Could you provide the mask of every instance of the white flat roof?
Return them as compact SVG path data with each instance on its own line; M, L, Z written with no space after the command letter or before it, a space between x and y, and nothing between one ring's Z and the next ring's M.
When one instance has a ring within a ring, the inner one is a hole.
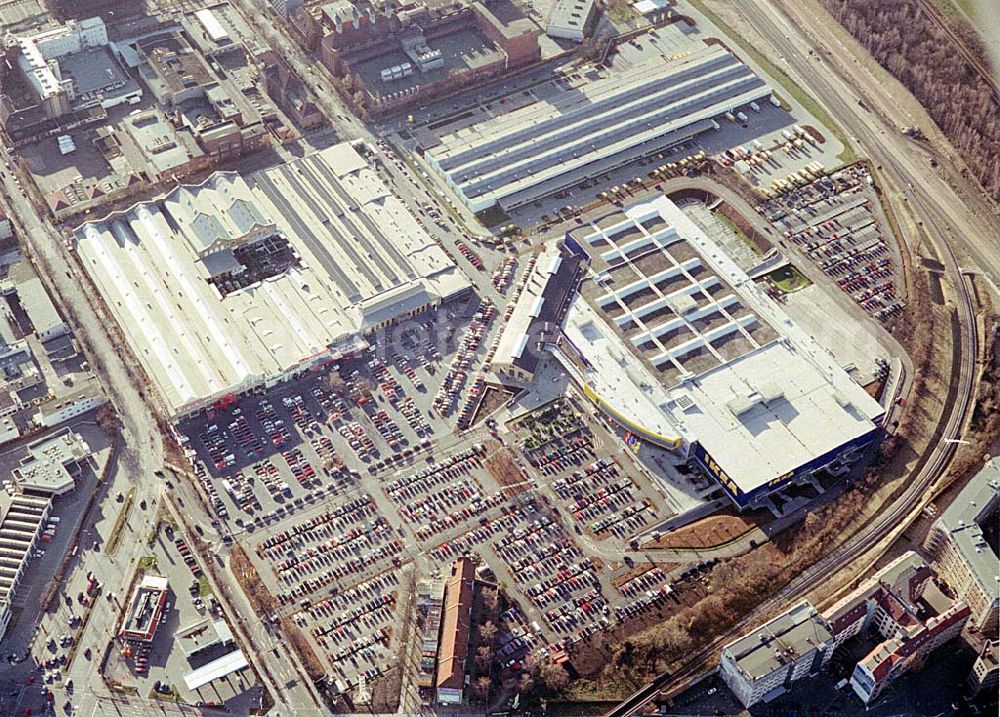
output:
M595 0L556 0L551 9L548 18L547 27L551 28L582 31L594 8Z
M534 320L539 316L545 300L543 295L548 284L561 264L560 249L557 243L551 243L537 256L535 264L526 278L523 290L519 295L512 313L500 336L492 365L505 370L521 358L530 339L529 330Z
M188 691L195 691L215 680L245 668L250 665L242 650L235 650L187 674L183 678Z
M581 296L577 296L570 307L564 327L564 334L586 359L589 367L581 371L583 381L613 410L649 431L665 438L671 439L684 437L665 407L670 400L665 388L637 357L623 344L621 339L608 324Z
M196 17L202 25L212 41L217 42L228 37L228 34L221 24L215 16L211 9L205 8L198 10L194 13Z
M200 185L179 187L161 199L142 203L75 229L75 245L82 262L119 323L133 351L155 383L171 415L185 414L229 393L242 391L328 356L335 357L365 346L361 335L379 320L387 321L425 303L448 298L469 286L469 281L350 144L342 143L298 160L242 178L234 173L216 173ZM278 235L287 241L298 261L282 272L223 295L209 280L213 273L206 257Z
M639 0L632 4L633 9L640 14L644 15L651 12L664 9L669 7L669 3L668 0Z
M17 285L17 293L26 312L36 332L40 334L44 333L60 326L64 323L41 281L37 276Z
M745 494L873 430L884 409L833 360L831 353L795 324L726 253L666 197L661 197L626 208L626 218L638 223L656 213L697 251L702 261L735 289L743 303L776 331L780 337L695 375L684 377L674 386L666 388L658 376L629 349L601 315L578 296L570 311L563 331L590 365L581 372L584 380L609 406L643 428L666 437L680 437L689 443L697 441Z
M668 408L684 427L746 493L870 432L875 427L872 419L882 414L882 407L844 373L845 381L839 381L819 371L807 354L797 349L786 340L778 340L682 383L669 392L674 400Z

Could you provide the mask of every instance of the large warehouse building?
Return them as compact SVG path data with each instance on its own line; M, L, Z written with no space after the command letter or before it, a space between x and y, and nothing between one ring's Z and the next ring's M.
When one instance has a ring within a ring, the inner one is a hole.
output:
M499 204L506 211L567 188L586 178L631 162L638 157L684 141L718 126L713 118L770 95L770 87L725 48L714 44L669 62L644 63L556 95L438 137L439 143L428 147L424 157L473 212Z
M725 252L666 197L657 197L567 235L567 245L590 261L590 274L567 313L557 357L598 408L623 427L651 443L690 456L719 482L730 498L741 508L759 505L775 491L791 482L803 482L819 469L843 470L874 437L884 409L806 332L796 325Z
M343 143L295 161L242 178L234 172L216 173L200 185L179 187L161 199L145 202L75 229L75 250L161 396L167 413L177 419L256 386L275 384L317 363L361 350L367 345L364 337L381 327L441 303L469 288L469 281L351 145Z

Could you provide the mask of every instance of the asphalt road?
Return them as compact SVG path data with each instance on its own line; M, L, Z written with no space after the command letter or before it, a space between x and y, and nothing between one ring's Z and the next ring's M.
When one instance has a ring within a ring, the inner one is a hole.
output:
M973 196L961 197L947 182L942 174L931 170L928 150L921 144L901 135L899 126L907 123L898 117L897 103L884 82L868 73L859 63L848 60L854 50L842 46L834 39L820 37L825 43L814 56L807 54L812 42L798 28L807 26L812 33L822 31L822 24L807 22L802 9L781 0L749 0L747 4L734 6L781 52L783 69L825 106L835 120L848 130L861 148L883 167L899 187L924 194L923 206L914 207L917 217L926 218L928 206L940 215L939 225L949 240L996 282L1000 281L1000 220L983 199ZM860 99L869 109L861 108Z
M607 714L616 717L637 714L663 692L688 682L708 665L717 648L767 614L808 593L838 568L860 560L886 537L892 535L909 515L921 506L927 488L945 471L956 449L953 440L960 438L971 408L977 353L977 341L973 303L952 242L980 263L980 268L995 279L998 275L1000 247L989 239L989 222L965 205L935 174L913 158L912 147L898 147L900 136L895 127L882 126L857 104L856 88L865 86L864 81L854 84L827 70L808 55L808 47L792 26L777 14L768 0L750 0L756 11L742 10L750 22L780 51L790 74L825 104L834 118L857 136L863 149L871 153L898 186L904 187L903 196L915 216L924 224L954 285L956 296L956 328L958 335L953 382L935 440L912 476L908 488L875 519L838 548L807 569L725 636L721 636L691 659L687 667L674 674L663 674Z

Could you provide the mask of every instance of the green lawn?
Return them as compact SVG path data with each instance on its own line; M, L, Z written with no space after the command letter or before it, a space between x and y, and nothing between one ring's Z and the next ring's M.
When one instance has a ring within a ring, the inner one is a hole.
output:
M820 104L797 84L781 69L773 63L717 16L705 7L701 0L689 0L691 5L704 15L726 35L728 39L733 41L770 76L803 107L837 138L843 145L845 149L838 157L844 165L853 163L857 158L850 146L846 134Z
M206 577L201 577L198 581L199 592L199 596L203 598L207 597L213 594L212 590Z
M791 265L786 265L766 275L774 282L778 289L785 293L792 293L810 285L810 281Z
M616 0L608 4L608 15L612 22L621 29L627 29L629 23L639 15L634 9L630 0Z
M155 556L145 556L140 559L138 565L140 569L145 570L153 569L157 565L157 560Z

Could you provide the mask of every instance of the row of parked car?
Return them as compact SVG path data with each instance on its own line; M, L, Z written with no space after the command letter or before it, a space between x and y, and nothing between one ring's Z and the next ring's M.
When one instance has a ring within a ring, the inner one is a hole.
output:
M349 576L353 579L380 566L385 558L396 557L394 563L398 563L398 555L402 549L402 543L398 540L391 540L371 549L364 553L347 558L338 562L317 576L303 579L288 590L278 593L277 598L280 603L285 604L291 603L341 579Z
M433 404L435 410L442 415L448 415L454 408L465 384L482 341L496 312L495 306L487 301L473 316L463 335L459 349L453 359L440 388L435 397Z

